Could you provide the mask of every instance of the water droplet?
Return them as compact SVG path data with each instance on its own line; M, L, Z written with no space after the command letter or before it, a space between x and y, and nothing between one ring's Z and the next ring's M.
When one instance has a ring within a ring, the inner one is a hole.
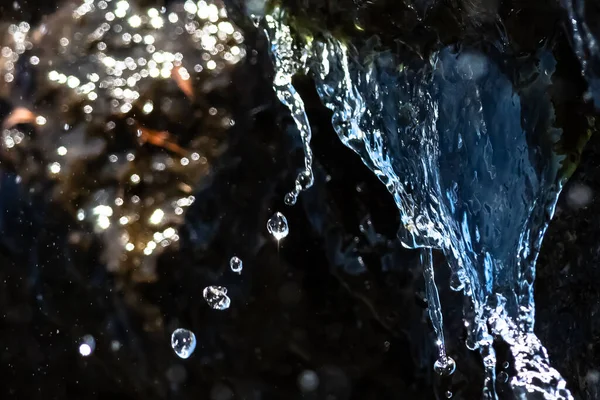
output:
M224 310L229 308L231 301L227 294L227 288L220 286L207 286L203 291L203 296L206 301L211 308L218 310Z
M301 190L306 190L312 186L314 182L314 178L312 172L313 171L306 170L298 174L296 181L299 186L300 186Z
M310 370L304 370L298 377L298 385L300 389L303 393L311 392L315 391L318 387L319 383L319 377L314 371Z
M290 192L286 194L284 198L284 203L289 206L295 205L297 200L297 196L294 193Z
M172 334L171 339L171 345L173 349L178 356L183 359L189 358L194 351L196 346L196 339L194 333L186 329L179 328L175 330Z
M451 391L445 391L447 392L445 394L446 398L450 399L448 398L452 398L453 394Z
M241 259L236 256L233 256L230 260L230 267L232 271L236 273L241 274L243 267L243 263Z
M434 364L434 371L441 376L449 376L453 374L456 368L455 360L448 356L440 357Z
M508 374L505 372L503 371L499 373L497 378L499 382L506 383L508 380Z
M502 363L502 368L504 369L508 369L510 365L508 361L506 361Z
M288 222L285 216L281 212L277 212L267 221L267 229L270 234L278 241L288 236L289 232Z
M117 340L112 340L111 343L111 350L114 351L118 351L121 347L121 343Z
M86 357L92 354L95 348L96 343L94 337L91 335L85 335L82 339L82 340L79 346L79 352L82 356Z
M253 14L249 17L251 17L252 22L254 26L258 28L259 27L262 20L262 16Z

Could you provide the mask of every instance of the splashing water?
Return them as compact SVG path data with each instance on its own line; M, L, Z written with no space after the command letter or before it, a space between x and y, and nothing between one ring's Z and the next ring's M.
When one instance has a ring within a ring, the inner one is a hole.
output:
M312 168L312 151L310 147L311 133L310 125L304 107L304 103L292 84L292 76L305 67L306 59L303 57L297 58L296 54L307 54L307 52L295 48L290 35L290 31L284 27L282 31L274 32L274 37L279 45L279 51L273 60L275 65L275 74L273 84L273 88L280 102L288 108L299 132L302 141L304 154L304 170L297 175L294 188L284 196L284 201L286 205L294 205L300 192L309 188L313 185L314 179Z
M274 87L281 101L289 107L299 126L308 127L303 105L291 82L294 73L306 72L314 79L321 101L333 111L332 124L342 142L354 151L387 187L399 209L402 225L398 235L404 246L421 249L430 315L436 333L439 352L435 370L447 374L454 370L454 361L446 354L441 308L433 271L431 248L438 248L445 254L452 272L452 289L462 291L470 300L464 310L465 324L468 328L467 347L480 350L485 367L484 398L496 399L496 359L493 342L500 339L509 345L516 373L508 382L517 398L524 398L533 393L545 399L572 399L564 380L550 365L547 352L533 332L535 317L533 290L535 264L542 240L564 181L563 157L553 151L563 132L553 127L554 111L547 92L556 61L548 51L540 51L527 67L537 72L527 85L514 85L505 70L510 67L515 76L526 75L526 69L517 65L506 67L499 58L465 45L458 53L446 47L426 59L401 59L372 40L357 48L322 31L315 37L301 37L295 33L284 11L276 7L264 18L276 71Z

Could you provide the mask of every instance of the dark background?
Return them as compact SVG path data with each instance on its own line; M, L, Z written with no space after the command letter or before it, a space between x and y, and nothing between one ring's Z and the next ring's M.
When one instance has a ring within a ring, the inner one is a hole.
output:
M82 253L68 241L76 224L42 193L33 194L15 182L15 175L4 170L0 183L0 398L31 399L313 399L342 400L427 399L444 398L449 390L454 398L475 399L480 397L482 373L479 355L465 349L460 295L448 290L448 272L441 257L436 257L437 281L441 292L449 354L457 361L457 372L449 379L442 380L433 374L434 339L426 311L423 281L415 252L402 248L394 238L398 227L397 212L390 195L354 154L340 143L330 125L330 114L319 102L311 82L306 79L295 82L305 101L313 130L315 185L290 209L282 201L302 163L302 150L291 120L270 89L271 69L263 36L246 31L246 44L257 53L238 66L230 89L236 91L234 108L236 119L228 149L216 165L214 179L196 194L197 201L187 214L180 249L165 253L159 261L157 282L122 290L99 260L100 244ZM600 399L600 308L599 235L600 139L595 135L586 147L580 166L564 190L541 252L536 283L537 333L549 352L552 363L564 376L576 398ZM56 8L55 4L20 1L18 10L7 0L0 3L0 19L35 21ZM586 85L581 81L577 62L565 46L561 74L575 76L562 96L577 108ZM194 331L199 345L189 360L179 360L170 347L170 333L180 326ZM232 308L222 312L210 309L202 298L202 288L214 284L227 286ZM290 223L290 235L278 246L266 232L266 221L274 211L282 211ZM302 393L297 379L307 370L317 372L320 387L314 392ZM83 335L93 335L97 346L92 356L84 358L77 351ZM227 262L234 253L245 262L241 276L231 273ZM159 310L160 324L149 321L145 309ZM131 307L132 297L140 304Z

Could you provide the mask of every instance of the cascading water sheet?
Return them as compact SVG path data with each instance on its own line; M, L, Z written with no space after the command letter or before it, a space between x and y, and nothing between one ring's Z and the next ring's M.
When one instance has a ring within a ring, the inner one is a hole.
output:
M535 392L544 399L572 399L564 380L550 365L547 353L533 332L535 313L533 290L536 258L564 180L563 158L554 151L562 131L553 127L554 111L547 92L555 64L551 53L541 50L529 65L511 65L511 60L487 54L475 48L463 48L459 52L447 47L425 59L400 59L390 51L381 50L376 40L369 41L360 49L325 32L318 38L294 36L284 11L276 8L265 20L278 79L287 74L286 82L303 67L314 78L321 101L333 111L332 124L342 142L354 151L386 186L395 199L402 221L399 237L404 246L442 249L457 281L453 286L464 291L471 304L464 309L468 348L480 350L486 371L484 398L496 398L495 381L496 358L493 342L498 338L510 346L516 372L510 381L514 394L522 399ZM440 362L450 364L444 347L441 311L429 253L424 253L424 266L430 310L440 350L436 371L450 371L439 367ZM528 84L517 88L507 72L511 68L515 76L531 74ZM294 117L306 114L292 110Z

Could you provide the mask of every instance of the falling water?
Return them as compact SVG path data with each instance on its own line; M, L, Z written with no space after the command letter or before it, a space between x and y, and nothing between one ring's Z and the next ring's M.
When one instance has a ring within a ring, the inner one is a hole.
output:
M434 364L435 371L440 375L444 376L451 375L454 371L456 366L454 360L447 355L443 329L443 318L438 291L435 281L432 252L430 248L425 248L421 250L421 263L423 267L426 284L426 289L428 304L429 315L432 322L437 339L436 344L438 347L438 357Z
M545 399L572 399L564 380L550 365L547 352L533 332L535 317L533 286L537 255L564 180L564 157L554 152L562 132L554 127L554 110L547 93L556 62L551 53L541 50L527 67L513 66L517 74L534 77L517 89L502 69L498 58L466 45L458 52L445 48L424 59L401 59L372 39L357 47L324 31L313 37L296 34L284 11L275 7L264 21L276 70L274 87L279 97L290 109L300 131L309 129L302 101L291 84L294 73L306 72L314 79L321 101L333 111L332 124L342 142L354 151L386 186L397 204L402 224L398 236L404 246L411 248L421 248L431 317L438 340L439 349L438 368L442 362L449 372L451 362L444 345L443 321L429 248L438 248L444 253L452 272L454 289L463 291L470 301L463 313L468 330L467 347L480 350L486 372L483 397L495 399L496 359L493 342L500 339L510 346L516 372L509 380L516 397L524 398L533 392Z
M282 26L282 30L273 32L273 40L278 43L278 53L273 59L275 67L275 74L273 82L273 87L280 102L288 108L299 132L302 141L304 154L304 169L296 177L294 188L286 194L284 200L287 205L294 205L300 192L311 187L314 180L312 168L312 151L310 146L311 134L312 136L310 125L305 110L303 100L297 92L292 84L292 78L296 73L305 68L306 58L303 56L308 54L307 49L299 49L295 48L290 33L289 28ZM302 56L297 58L298 53Z

